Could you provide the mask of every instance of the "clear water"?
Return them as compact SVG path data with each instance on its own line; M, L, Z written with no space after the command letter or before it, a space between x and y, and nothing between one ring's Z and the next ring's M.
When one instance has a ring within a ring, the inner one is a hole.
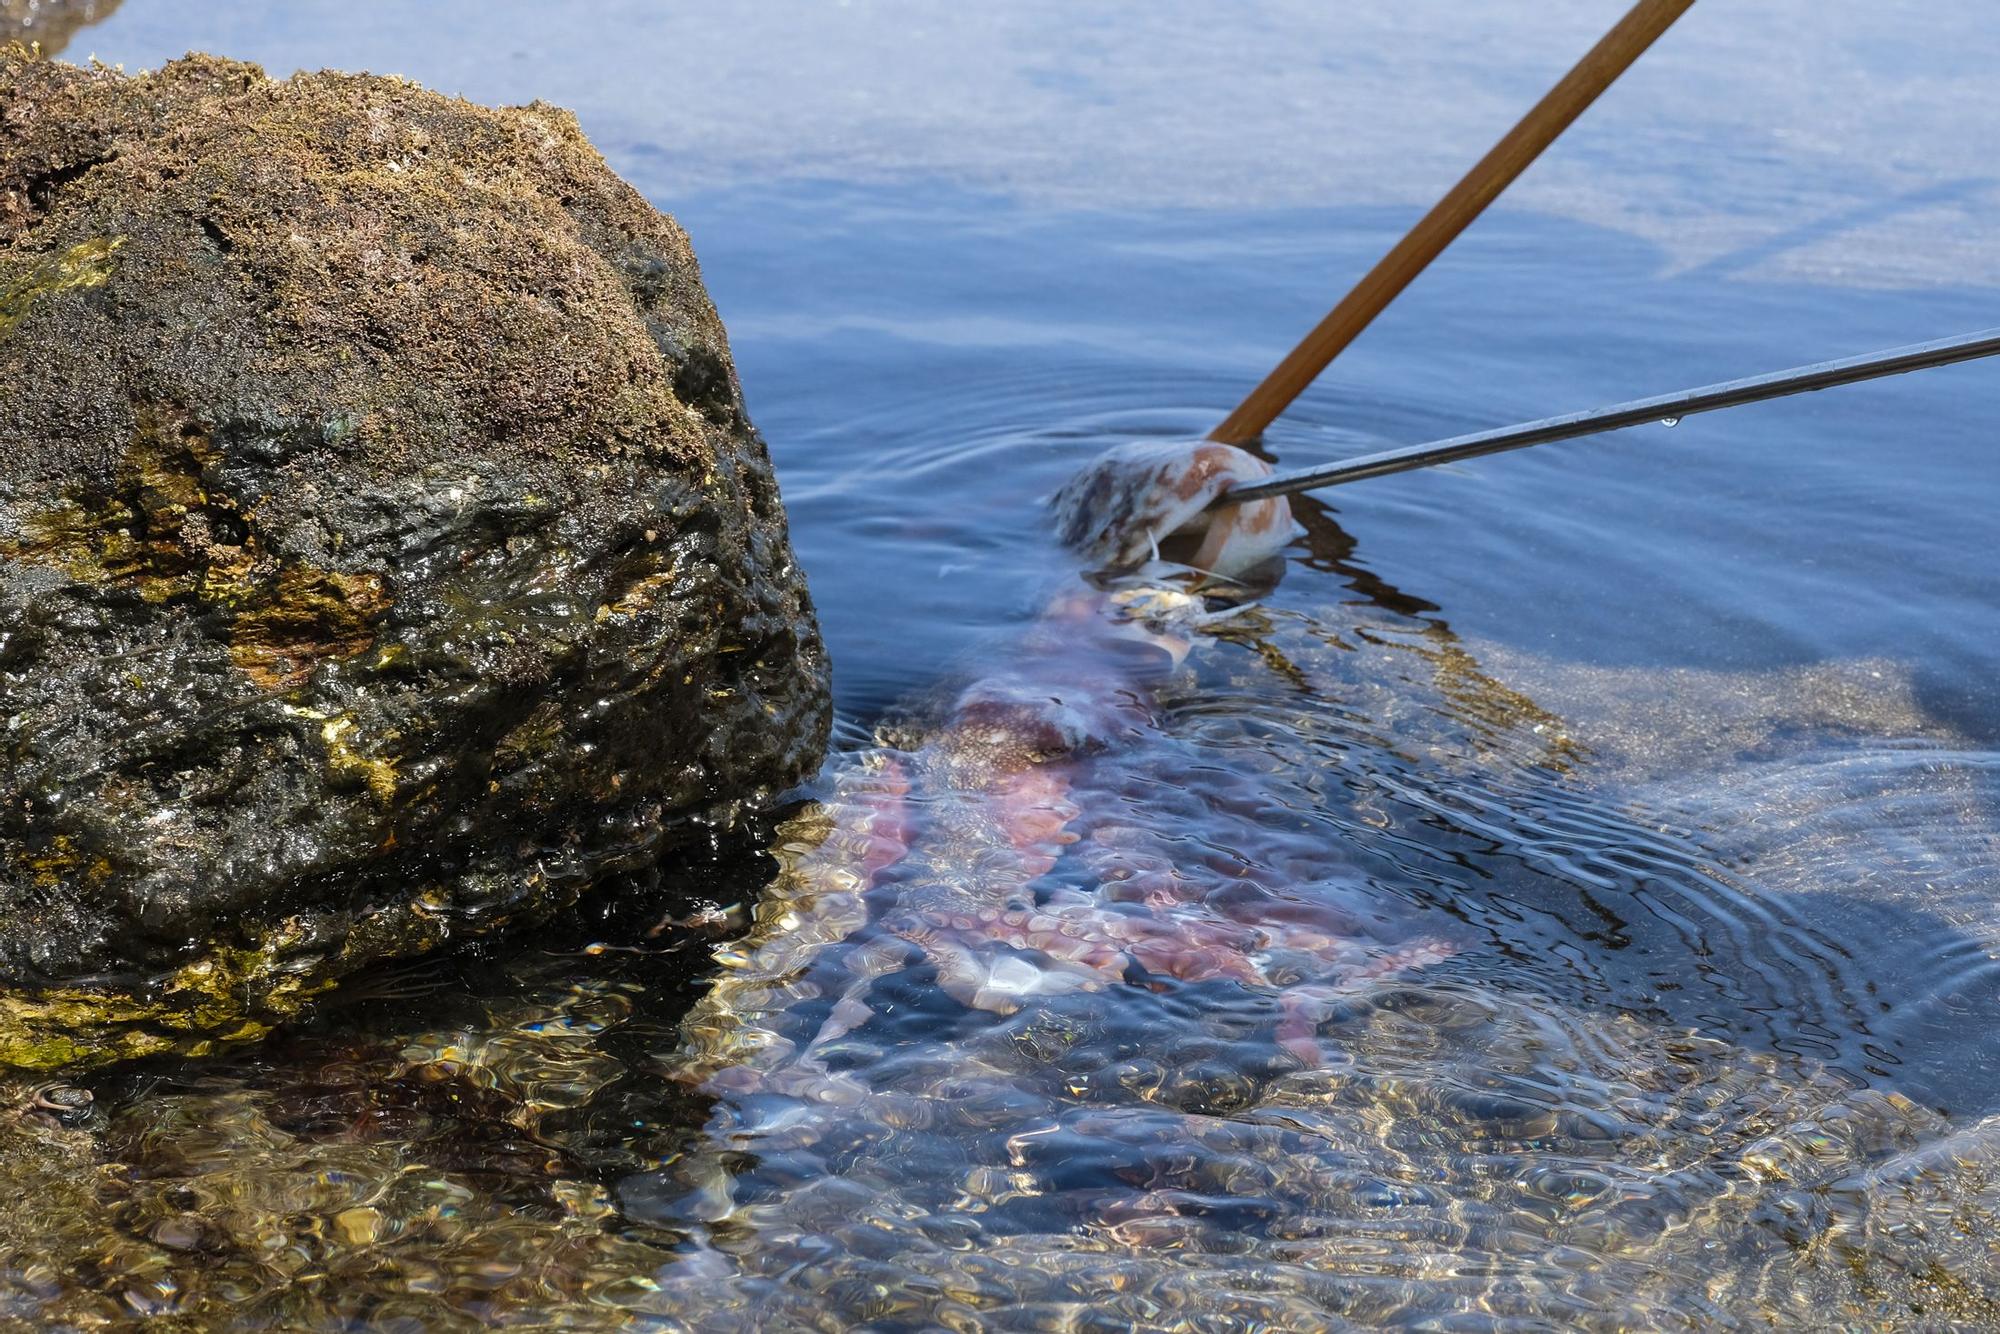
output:
M617 168L691 231L773 456L834 655L843 748L771 849L677 877L731 912L706 935L664 930L645 886L520 949L421 965L251 1053L107 1076L82 1127L8 1131L40 1188L0 1231L14 1312L42 1321L177 1312L200 1326L1326 1329L1349 1323L1491 1328L2000 1323L2000 1068L1988 1039L2000 1017L2000 629L1993 606L1995 371L1969 366L1359 486L1308 505L1286 579L1264 607L1158 682L1156 724L1139 743L1071 773L1073 843L1034 889L1110 912L1164 874L1187 912L1218 925L1312 919L1374 946L1443 941L1450 955L1347 990L1315 1013L1313 1060L1282 1040L1282 987L1159 970L997 1014L953 999L936 950L904 950L863 990L852 1031L813 1046L878 919L965 860L977 811L921 777L888 821L877 734L920 756L940 690L983 671L1012 671L1058 576L1039 504L1081 461L1132 435L1199 434L1620 6L1577 3L1468 19L1457 5L1264 6L1230 29L1194 7L758 6L679 15L644 6L248 5L129 0L71 51L146 66L194 45L267 63L390 69L481 100L570 103ZM1982 25L1911 4L1856 17L1774 0L1694 17L1408 295L1269 436L1288 465L1991 324L2000 252L1979 220L1993 188L1975 146L2000 128ZM862 834L901 821L905 861L877 867Z

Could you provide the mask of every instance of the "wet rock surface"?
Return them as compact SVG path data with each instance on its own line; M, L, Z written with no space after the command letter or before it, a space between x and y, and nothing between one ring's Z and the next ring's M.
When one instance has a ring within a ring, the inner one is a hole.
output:
M356 969L534 918L811 773L826 744L826 670L763 444L747 421L725 339L683 232L609 172L567 113L545 105L491 111L380 77L313 74L274 83L252 66L195 56L136 79L0 54L0 898L0 1061L43 1068L253 1037Z

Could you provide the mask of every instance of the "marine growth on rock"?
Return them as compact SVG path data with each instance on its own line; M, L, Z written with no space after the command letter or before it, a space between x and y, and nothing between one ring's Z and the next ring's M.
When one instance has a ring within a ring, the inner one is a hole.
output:
M827 666L764 446L745 415L728 347L685 234L609 171L568 113L545 105L489 110L386 78L322 73L271 81L255 66L196 56L135 77L49 62L15 46L0 53L0 993L0 1063L50 1068L255 1036L355 969L538 916L814 772L828 732Z

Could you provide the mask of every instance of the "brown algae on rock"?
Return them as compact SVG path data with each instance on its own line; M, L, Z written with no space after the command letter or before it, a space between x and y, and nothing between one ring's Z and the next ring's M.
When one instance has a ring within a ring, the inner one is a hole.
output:
M272 82L256 67L197 55L137 77L43 61L14 46L0 62L0 385L0 454L0 1060L41 1068L207 1046L277 1024L353 970L545 915L601 880L669 854L677 841L791 786L817 768L828 728L825 658L762 442L745 417L726 342L683 232L609 172L568 113L543 105L493 111L372 75L310 74Z
M375 623L390 605L383 575L319 570L273 557L238 500L204 486L203 470L220 462L213 446L190 424L163 438L154 424L127 452L111 493L66 495L56 508L25 518L28 541L0 544L0 556L56 566L82 582L126 581L148 603L191 598L227 617L231 660L258 685L272 692L300 685L320 660L351 658L373 646Z
M276 579L258 589L234 619L231 630L231 657L238 667L266 688L279 689L301 684L320 660L350 658L366 651L374 642L373 625L390 605L383 577L372 573L348 574L291 567L281 569Z

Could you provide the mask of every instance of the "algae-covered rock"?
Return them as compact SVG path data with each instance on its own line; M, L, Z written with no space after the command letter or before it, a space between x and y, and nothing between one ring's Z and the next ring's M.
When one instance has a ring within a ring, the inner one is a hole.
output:
M194 56L138 78L37 60L0 50L0 986L0 1061L46 1067L254 1036L357 967L541 915L608 874L654 859L681 834L795 783L819 763L828 723L823 651L764 448L745 416L727 345L684 233L609 172L568 113L545 105L490 111L382 77L315 74L274 83L253 66Z

